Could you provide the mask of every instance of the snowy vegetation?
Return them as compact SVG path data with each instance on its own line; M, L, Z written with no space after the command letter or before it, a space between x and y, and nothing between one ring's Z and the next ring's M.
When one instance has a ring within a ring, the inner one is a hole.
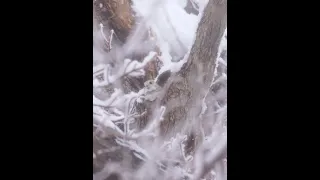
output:
M170 83L174 82L188 60L189 55L196 38L197 27L203 15L204 10L209 0L132 0L131 8L134 12L137 23L124 44L117 42L117 33L109 26L100 22L98 28L93 31L94 42L93 49L94 53L93 62L93 139L102 145L94 145L93 156L94 164L103 164L103 167L93 173L94 179L152 180L191 179L226 180L227 120L227 31L225 28L219 47L211 83L205 91L205 96L194 104L200 112L196 118L185 117L184 123L173 123L175 127L173 131L167 134L160 128L166 119L168 111L172 108L170 103L163 103L163 99L167 96ZM197 136L202 137L190 151L188 147L190 129L197 127ZM188 13L185 8L189 2L197 14ZM126 83L127 81L138 84L134 88ZM200 81L196 74L194 74L194 81ZM163 77L165 81L164 85L159 84ZM170 72L168 77L164 77L165 72ZM110 156L119 156L118 159ZM135 56L131 54L138 54L141 56ZM204 82L197 82L198 85Z

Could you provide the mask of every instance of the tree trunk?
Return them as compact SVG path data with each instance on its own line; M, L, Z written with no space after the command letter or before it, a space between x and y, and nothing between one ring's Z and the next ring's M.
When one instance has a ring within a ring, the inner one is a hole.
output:
M133 12L131 8L131 0L95 0L93 3L94 7L94 11L97 19L100 22L105 25L109 25L113 30L114 28L115 33L121 42L124 43L126 40L134 24L134 21Z
M210 87L211 82L212 82L216 64L218 53L218 49L225 30L227 26L227 0L209 0L209 1L204 11L196 33L196 38L187 61L179 73L174 77L170 78L172 83L169 85L168 90L161 103L167 108L164 120L162 121L161 128L164 135L169 136L181 129L180 124L189 125L195 127L199 126L199 117L201 110L201 103Z

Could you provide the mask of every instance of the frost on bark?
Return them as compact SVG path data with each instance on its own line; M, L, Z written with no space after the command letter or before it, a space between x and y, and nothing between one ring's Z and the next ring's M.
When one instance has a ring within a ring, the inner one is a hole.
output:
M201 137L196 134L200 132L199 129L200 121L201 103L209 89L214 75L219 45L227 25L227 0L209 0L197 29L195 41L189 55L187 62L176 76L171 78L172 83L168 88L168 90L161 103L166 106L166 114L161 126L162 131L166 135L171 135L171 132L176 132L175 128L181 129L180 124L183 124L187 131L189 131L188 127L197 127L193 129L196 133L192 135L197 137Z
M205 118L202 113L207 114L214 110L214 107L208 107L204 113L203 101L208 102L214 97L208 92L215 88L211 85L215 74L217 70L216 66L219 46L225 30L227 26L227 0L209 0L197 29L195 41L192 47L188 58L179 73L172 73L168 81L164 86L163 92L156 101L142 103L136 107L136 111L140 116L139 125L142 130L152 119L152 114L162 106L166 107L164 118L160 126L161 135L167 138L174 136L178 132L189 135L186 149L189 153L194 151L195 147L201 143L204 133L210 133L210 129L205 129L202 125L209 117ZM96 127L94 127L93 150L94 156L93 161L94 171L101 177L105 167L115 161L121 162L121 172L125 169L135 169L142 164L142 160L133 155L134 150L119 146L115 141L115 137L101 138L97 138L96 133ZM126 13L131 11L129 4L130 0L94 0L94 14L96 22L108 25L109 30L113 28L121 43L125 42L134 24L133 16ZM141 89L142 84L146 79L141 79L126 77L124 76L122 80L123 90L125 94L132 91L136 92ZM157 76L157 71L154 64L147 65L146 72L147 79L153 79ZM117 8L121 8L115 4L125 1L124 10L124 15L118 14L121 11ZM210 164L204 164L204 170L199 174L206 174L211 167ZM124 61L118 57L117 61ZM209 102L206 106L212 106ZM118 127L123 131L124 127ZM106 169L108 171L115 171ZM138 83L139 86L135 87Z

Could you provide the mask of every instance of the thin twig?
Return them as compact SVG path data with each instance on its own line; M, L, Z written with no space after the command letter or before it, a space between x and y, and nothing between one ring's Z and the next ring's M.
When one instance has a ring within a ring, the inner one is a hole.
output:
M110 41L109 45L111 51L112 48L112 42L114 31L115 30L111 29Z

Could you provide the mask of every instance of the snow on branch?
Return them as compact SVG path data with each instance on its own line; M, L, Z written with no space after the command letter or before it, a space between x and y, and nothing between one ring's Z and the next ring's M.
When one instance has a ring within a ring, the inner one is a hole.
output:
M116 99L121 95L122 91L119 89L115 89L115 91L111 96L110 98L105 101L103 101L95 97L95 95L93 95L93 105L96 106L107 107L111 106Z
M99 72L104 71L104 77L105 77L102 82L94 81L93 85L95 86L93 87L100 87L107 86L113 83L120 78L124 76L142 76L144 75L144 71L143 69L147 64L148 63L153 60L157 53L155 52L151 52L144 58L145 59L141 62L135 60L133 61L129 59L125 59L124 61L124 65L118 69L117 68L117 72L115 74L111 74L110 72L111 70L110 66L99 66L99 69L97 66L95 73Z
M156 117L155 118L148 127L146 127L143 131L136 133L132 134L131 137L135 139L140 138L138 137L154 136L159 135L155 132L157 132L159 127L160 127L160 123L163 119L163 116L166 108L163 105L160 109L159 115Z

